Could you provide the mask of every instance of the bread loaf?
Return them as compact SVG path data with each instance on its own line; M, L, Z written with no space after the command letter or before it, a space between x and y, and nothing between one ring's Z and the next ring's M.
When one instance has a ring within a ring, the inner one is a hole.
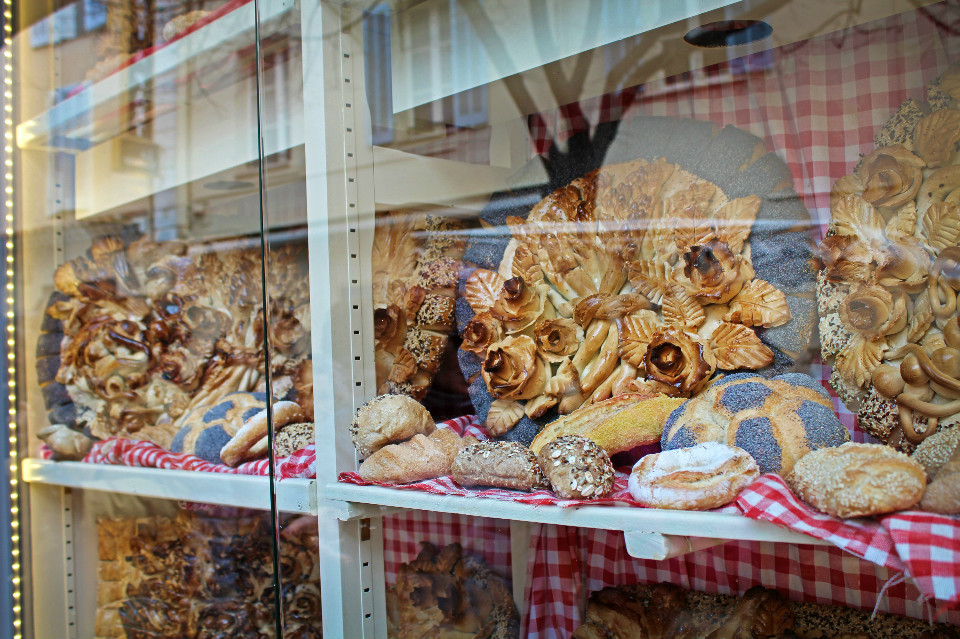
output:
M516 442L490 441L470 445L462 449L457 455L452 465L451 474L454 480L466 487L485 486L530 491L549 488L549 483L541 469L534 454L524 446Z
M715 442L707 442L693 447L673 450L647 455L634 465L628 483L630 494L639 502L648 506L671 509L702 510L717 508L733 501L739 492L759 476L759 469L754 459L745 450Z
M734 374L716 382L700 395L687 401L669 415L661 441L663 451L684 448L710 441L719 442L744 449L756 460L762 473L788 473L797 461L812 450L839 445L849 440L849 434L834 413L831 400L818 381L804 374L787 374L768 379L751 374Z
M928 511L946 514L960 514L960 447L957 447L951 458L939 468L931 483L927 486L921 501L921 508Z
M388 444L407 440L418 434L430 434L435 430L436 426L428 411L415 400L404 395L381 395L369 401L358 409L350 426L352 440L360 455L367 457Z
M454 458L463 447L478 442L475 438L469 436L462 438L449 429L437 429L429 437L419 434L405 442L385 446L374 453L362 463L359 473L364 480L400 484L409 483L449 475Z
M630 393L620 395L583 407L548 424L540 431L531 444L530 449L536 453L548 442L565 435L577 435L589 438L596 443L610 455L642 445L656 442L660 439L665 421L672 411L683 403L683 399L657 394Z
M906 455L884 445L847 443L835 448L825 448L810 453L801 459L785 479L798 496L816 509L836 517L847 518L877 515L911 508L921 500L926 484L926 473L920 464Z
M537 458L540 466L549 481L554 493L565 499L595 499L605 497L612 491L614 484L614 467L605 451L597 444L588 438L577 436L562 436L548 443L541 448Z

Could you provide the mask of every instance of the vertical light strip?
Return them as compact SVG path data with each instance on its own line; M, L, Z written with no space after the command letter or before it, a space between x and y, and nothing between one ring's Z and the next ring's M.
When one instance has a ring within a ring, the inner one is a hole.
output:
M12 53L12 25L13 19L12 0L3 0L3 64L4 90L3 95L5 204L4 209L4 224L6 263L6 319L8 366L8 405L11 523L11 568L12 582L14 639L22 639L21 573L18 486L18 454L16 388L16 351L15 346L14 249L13 154L13 76Z

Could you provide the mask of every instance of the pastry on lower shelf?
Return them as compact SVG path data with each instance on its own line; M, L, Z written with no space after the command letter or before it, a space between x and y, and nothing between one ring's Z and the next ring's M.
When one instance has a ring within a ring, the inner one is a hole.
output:
M927 478L924 469L917 461L887 446L876 444L845 443L841 446L813 451L801 459L786 477L788 484L799 497L818 510L840 518L872 516L907 509L916 505L923 495Z
M791 373L767 379L752 374L742 373L728 376L714 383L702 394L687 401L670 415L664 428L661 444L664 451L692 446L709 441L719 442L744 449L755 459L762 473L773 472L787 474L794 464L811 450L837 446L849 440L849 433L832 410L832 401L819 383L807 374Z
M530 491L541 489L548 489L550 485L540 466L534 453L524 446L515 442L488 441L470 445L461 449L454 460L451 470L451 475L455 481L466 487L491 487Z
M925 639L936 637L947 639L959 636L957 627L946 624L929 625L926 621L888 614L872 615L870 611L830 605L790 601L772 589L754 585L741 596L707 593L684 589L668 583L651 585L630 585L604 588L591 594L584 623L572 635L573 639L618 639L729 638L750 637L758 639L786 638L803 639L847 639L865 637L872 639Z
M759 477L760 472L756 462L750 454L743 449L711 441L691 447L669 450L645 456L634 465L628 481L629 490L634 499L647 506L670 509L701 510L716 508L732 502L740 491Z
M229 512L223 516L181 511L174 517L158 516L98 520L98 586L95 636L104 638L163 637L182 639L209 639L228 636L238 639L264 639L275 635L272 586L274 581L270 517ZM284 585L281 597L285 623L285 636L301 639L319 639L321 629L318 542L314 522L290 519L281 522L283 528L279 568Z
M400 639L421 639L428 636L437 639L518 639L520 618L508 584L504 579L495 573L480 559L464 554L460 545L455 543L439 549L424 541L423 547L416 559L400 566L396 583L387 589L388 635Z
M451 475L453 461L461 449L478 441L472 436L461 437L449 429L442 428L436 430L428 436L417 434L411 439L401 443L388 445L376 451L361 464L359 474L364 480L399 484L410 483L443 476Z

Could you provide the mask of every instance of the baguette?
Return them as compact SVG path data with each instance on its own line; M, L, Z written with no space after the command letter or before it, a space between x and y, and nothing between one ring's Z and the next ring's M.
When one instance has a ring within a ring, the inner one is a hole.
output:
M639 446L659 442L664 424L672 411L683 403L684 399L658 394L631 393L620 395L582 408L547 424L534 439L530 447L535 454L547 443L563 435L579 435L593 440L609 455Z

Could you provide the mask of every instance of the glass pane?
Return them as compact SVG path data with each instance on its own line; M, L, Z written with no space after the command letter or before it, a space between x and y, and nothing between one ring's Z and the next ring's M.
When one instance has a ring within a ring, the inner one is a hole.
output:
M18 30L13 42L16 236L18 401L28 503L25 594L27 629L36 636L275 637L279 626L277 576L292 571L303 589L317 589L315 519L292 527L278 548L276 524L309 511L307 499L278 497L284 513L274 518L268 454L269 393L264 314L264 250L261 231L260 138L255 4L248 0L77 0L52 10L37 3L17 3ZM297 13L289 3L276 3L267 19L290 22ZM289 132L267 133L267 145L289 147Z

